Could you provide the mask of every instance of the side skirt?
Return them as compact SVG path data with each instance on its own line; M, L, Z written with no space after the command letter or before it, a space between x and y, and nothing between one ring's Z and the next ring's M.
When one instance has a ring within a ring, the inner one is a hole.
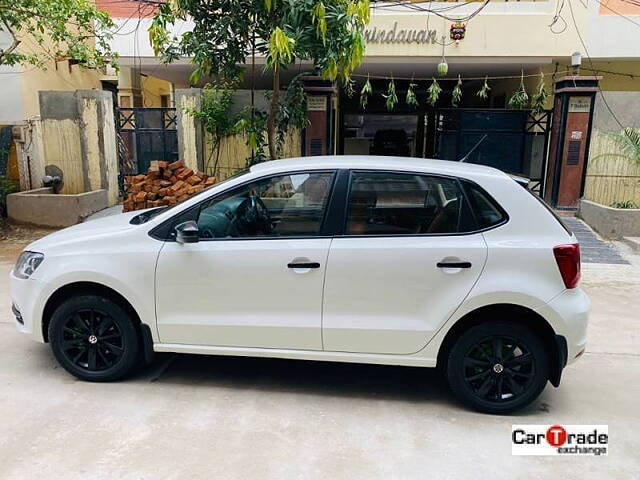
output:
M411 366L416 367L436 367L436 359L414 356L365 354L361 353L314 351L310 350L297 350L235 347L207 346L176 344L157 343L153 347L156 352L168 352L194 354L258 357L265 357L304 360L375 364Z

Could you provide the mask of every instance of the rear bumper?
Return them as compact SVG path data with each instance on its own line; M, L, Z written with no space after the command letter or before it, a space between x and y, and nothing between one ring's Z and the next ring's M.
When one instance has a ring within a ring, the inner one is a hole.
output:
M590 311L591 303L588 296L579 288L564 291L550 302L537 310L552 326L557 336L556 340L560 357L560 365L567 365L572 363L584 353L586 345L588 319Z

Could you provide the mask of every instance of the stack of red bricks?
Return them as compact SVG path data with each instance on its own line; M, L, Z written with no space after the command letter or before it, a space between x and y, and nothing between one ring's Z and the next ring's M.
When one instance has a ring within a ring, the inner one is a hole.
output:
M215 177L208 176L202 172L195 171L185 166L184 161L180 160L172 163L161 161L152 161L147 174L125 176L125 187L127 194L123 208L124 212L142 209L176 204L189 198L193 195L216 183Z

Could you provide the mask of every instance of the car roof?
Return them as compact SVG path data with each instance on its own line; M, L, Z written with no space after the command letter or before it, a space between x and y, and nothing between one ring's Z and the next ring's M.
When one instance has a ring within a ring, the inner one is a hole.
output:
M329 168L334 169L371 169L413 171L421 173L428 173L471 178L480 176L503 177L507 174L495 168L480 165L451 161L420 158L361 155L338 155L334 156L318 156L291 158L265 162L250 167L251 172L260 173L275 173L283 171L321 169Z

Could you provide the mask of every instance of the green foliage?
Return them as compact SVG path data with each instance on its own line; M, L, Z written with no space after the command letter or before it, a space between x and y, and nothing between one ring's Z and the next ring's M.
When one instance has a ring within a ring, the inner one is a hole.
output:
M629 200L625 200L627 201L616 201L612 202L611 207L615 208L624 209L636 209L640 208L640 204L639 206L636 202Z
M635 163L640 165L640 130L629 127L625 127L620 133L610 133L609 136L619 148L624 156Z
M267 144L266 145L265 135L267 123L267 116L266 112L256 109L248 104L241 112L235 125L235 130L244 136L247 147L251 150L251 154L246 160L246 166L249 167L253 165L267 160L266 150Z
M485 77L484 83L476 95L483 100L487 100L489 96L489 93L491 89L488 84L488 77Z
M442 89L439 84L434 77L431 84L427 90L427 99L430 105L434 106L437 102L441 93L442 93Z
M538 85L536 89L536 93L532 96L531 103L532 113L536 115L543 113L545 104L549 96L544 79L544 74L540 71L540 77Z
M4 176L0 175L0 218L6 217L6 196L17 191L18 191L18 185L14 182L8 179Z
M189 57L196 67L190 80L195 85L205 77L212 77L217 82L237 81L252 53L252 44L255 37L255 54L267 58L266 67L273 72L273 94L267 122L270 157L277 158L277 136L275 130L278 117L288 117L277 113L279 108L288 108L279 98L279 72L298 61L309 61L319 70L324 78L345 84L349 81L352 71L362 63L365 49L364 28L369 20L369 0L242 0L174 0L160 4L149 29L149 39L156 53L167 63L175 61L182 57ZM188 18L193 22L193 29L175 38L169 34L170 25Z
M205 162L204 168L208 171L213 154L216 153L216 159L213 169L213 176L218 174L218 169L220 150L220 144L223 139L235 133L235 126L236 120L231 116L230 112L233 102L233 90L228 87L219 87L207 84L202 91L202 105L200 109L186 108L185 112L191 115L195 118L200 121L205 131L211 135L212 143L212 149Z
M520 85L518 89L513 93L508 102L508 107L512 109L525 109L529 101L529 97L525 89L524 84L524 77L522 72L521 74Z
M9 45L0 50L0 65L33 65L45 69L46 62L71 59L88 68L98 68L109 62L116 63L117 55L110 49L109 40L113 37L109 30L114 25L107 13L96 9L94 2L89 0L0 0L0 31L4 30L9 37L8 41ZM22 43L30 47L25 49L19 48Z
M451 102L452 106L457 107L462 97L462 81L460 76L459 74L458 79L458 80L452 92L452 97Z
M387 93L381 95L386 99L385 104L387 111L392 111L398 102L398 96L397 98L395 83L392 78L388 85Z
M417 85L416 83L410 82L408 87L406 96L405 100L406 104L412 107L417 108L419 105L414 89Z
M282 103L277 113L276 119L277 143L278 155L282 154L282 149L288 132L293 129L301 130L308 125L307 110L307 99L301 79L301 75L298 75L289 83Z
M438 64L437 68L437 72L438 76L443 77L447 75L449 67L447 62L446 61L443 56L442 61Z
M360 96L360 108L364 110L365 110L368 103L368 98L372 93L372 88L369 77L367 77L367 79L361 91Z

